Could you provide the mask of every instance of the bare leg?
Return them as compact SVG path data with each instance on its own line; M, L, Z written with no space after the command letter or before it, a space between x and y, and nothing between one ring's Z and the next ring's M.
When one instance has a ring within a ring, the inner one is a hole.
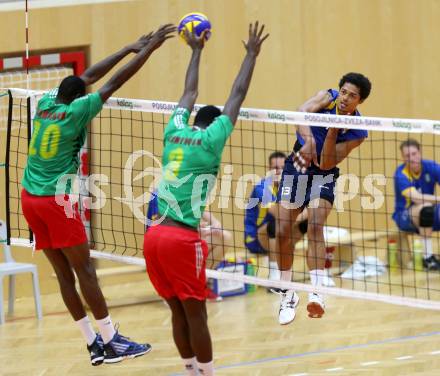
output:
M276 221L277 243L279 251L278 256L278 264L281 271L290 271L293 263L293 249L294 245L293 232L293 225L297 217L300 213L302 209L288 209L279 204L275 204L271 209L271 214L275 216Z
M423 242L424 252L424 260L432 259L433 254L432 237L433 227L424 227L420 226L420 217L422 209L429 206L433 206L430 204L422 204L415 206L411 207L410 212L412 221L415 226L418 227L419 233L422 238ZM433 270L438 270L440 266L438 261L434 261L432 265L425 265L428 269ZM435 206L433 208L435 211Z
M75 276L67 259L60 249L45 249L44 252L51 264L56 274L60 288L60 291L64 302L70 313L75 321L80 320L86 316L86 313L79 295L75 287Z
M182 359L186 359L193 358L195 354L191 347L189 325L187 321L185 312L181 301L176 298L171 298L166 300L172 312L172 316L173 338L180 355Z
M100 320L108 316L108 311L106 303L98 282L95 268L90 257L90 252L88 244L86 243L74 247L64 248L62 251L72 268L74 269L79 281L81 291L95 318L95 319Z
M309 270L324 270L325 266L325 261L326 255L324 235L324 225L329 214L332 208L332 206L327 200L319 199L319 203L317 207L308 207L308 245L307 262Z
M184 311L189 330L189 342L198 362L203 363L207 363L211 362L213 358L212 351L212 345L207 320L206 302L191 298L181 301Z

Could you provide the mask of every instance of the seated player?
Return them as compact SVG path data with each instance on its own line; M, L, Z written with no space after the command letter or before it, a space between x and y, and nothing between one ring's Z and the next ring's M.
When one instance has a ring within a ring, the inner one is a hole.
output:
M406 233L416 233L420 234L423 240L424 250L424 256L423 265L426 270L440 270L440 262L433 253L432 238L432 231L440 231L440 196L435 195L435 186L440 183L440 165L433 161L423 159L419 142L413 139L409 139L401 143L400 148L404 163L399 166L394 175L395 199L395 209L392 217L400 230Z
M38 103L36 114L33 120L34 127L29 148L27 164L22 182L23 188L21 198L23 213L35 236L37 249L42 249L52 265L56 274L64 302L73 318L76 322L87 343L92 365L118 362L126 358L132 358L145 354L151 350L151 346L138 344L119 334L115 329L110 318L105 300L99 286L94 266L90 258L90 251L87 236L76 205L72 207L70 201L64 201L65 195L70 194L68 186L60 193L58 183L68 175L77 173L79 162L78 153L86 138L88 124L101 110L104 102L142 67L154 50L160 47L175 29L172 25L165 25L157 31L141 38L86 70L80 77L70 76L63 79L58 89L46 93ZM86 87L93 84L103 77L120 61L131 53L136 53L135 57L118 71L95 93L86 95ZM99 330L96 335L75 287L75 273L78 278L81 291L96 320Z
M268 209L276 200L279 183L285 162L286 156L283 152L276 151L269 155L269 168L273 175L262 179L258 185L256 185L251 194L248 208L246 209L244 222L245 228L245 246L251 252L257 254L269 254L269 279L276 280L280 280L280 273L278 268L276 248L276 222L274 216L270 213ZM293 244L296 244L307 232L307 210L305 210L297 217L292 230ZM332 287L336 285L327 272L322 285ZM270 291L279 291L276 289L267 289ZM256 206L253 199L258 199Z
M299 214L307 207L308 215L308 241L307 264L309 269L311 284L317 287L322 286L325 275L326 251L324 235L324 225L333 205L335 194L334 190L339 173L338 165L347 157L352 150L360 145L368 135L368 132L360 129L343 129L312 126L299 126L293 152L287 159L284 168L277 199L278 203L271 208L277 220L277 238L280 250L279 265L281 272L281 281L291 281L292 277L293 250L295 240L292 235L292 228ZM358 73L348 73L342 77L339 83L339 91L332 89L320 91L300 107L299 111L337 115L361 116L356 108L370 95L371 84L368 78ZM281 297L279 315L279 324L289 324L295 317L295 308L300 299L294 290L285 290ZM324 297L316 292L310 293L307 308L310 317L321 318L325 310Z
M210 376L214 374L211 337L207 323L206 296L206 278L205 265L208 251L206 242L200 239L198 228L200 220L220 166L223 150L230 135L249 87L258 54L264 41L268 36L262 36L264 28L256 24L249 26L249 40L243 43L246 50L246 55L234 83L229 97L222 111L213 105L200 108L195 118L193 127L189 125L189 119L198 95L198 83L200 59L205 39L205 32L199 37L185 29L185 39L192 50L192 54L186 75L184 92L165 129L164 135L163 170L162 178L158 190L158 200L159 214L165 217L160 224L152 227L146 231L144 241L144 255L150 280L158 293L167 301L172 313L173 337L184 366L188 375L200 375Z
M267 211L274 201L275 202L282 171L284 166L286 155L278 150L269 155L269 170L274 173L270 176L262 179L254 188L251 194L248 206L245 213L244 224L245 229L244 234L246 247L251 253L258 254L269 254L269 278L273 280L279 280L280 276L277 262L275 232L275 218ZM255 205L255 199L259 201Z
M225 253L225 248L232 245L232 233L223 229L220 221L209 211L205 209L199 225L199 232L202 240L206 241L208 248L208 256L206 262L206 267L209 269L215 268L217 264L221 262L224 258ZM157 193L153 191L152 196L149 202L147 213L147 228L155 221L159 219L159 211L158 206ZM207 300L213 302L217 302L222 300L222 297L216 294L211 288L207 287Z

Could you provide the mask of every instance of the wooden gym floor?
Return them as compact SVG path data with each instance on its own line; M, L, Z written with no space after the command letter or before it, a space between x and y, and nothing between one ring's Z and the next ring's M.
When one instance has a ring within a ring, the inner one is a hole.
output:
M321 319L309 319L305 308L306 294L300 293L301 300L295 321L288 326L280 326L277 322L278 296L271 294L260 288L256 293L226 299L222 302L208 304L211 333L213 338L216 370L217 375L255 375L260 376L303 375L440 375L440 312L416 309L371 302L328 297L326 315ZM153 351L146 356L113 365L90 366L86 349L81 337L65 308L59 294L43 295L44 319L39 323L34 317L32 297L17 300L15 316L7 318L6 324L0 327L0 376L99 375L176 375L182 372L181 363L172 341L170 315L167 307L161 302L112 308L111 313L114 322L119 322L121 333L140 341L147 341L153 345ZM148 284L143 281L124 285L103 287L105 295L113 301L127 296L140 297L148 293Z

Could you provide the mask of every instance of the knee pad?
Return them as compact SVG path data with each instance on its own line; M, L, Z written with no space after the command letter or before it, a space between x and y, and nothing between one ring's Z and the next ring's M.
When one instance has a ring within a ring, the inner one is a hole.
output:
M421 209L419 217L419 223L420 227L423 227L432 228L434 224L434 220L435 212L434 206L426 206Z
M274 238L276 237L276 224L274 219L272 219L268 221L267 226L267 231L268 237L273 239Z
M303 235L307 233L308 225L308 221L306 218L305 220L301 221L298 225L299 230L301 233Z

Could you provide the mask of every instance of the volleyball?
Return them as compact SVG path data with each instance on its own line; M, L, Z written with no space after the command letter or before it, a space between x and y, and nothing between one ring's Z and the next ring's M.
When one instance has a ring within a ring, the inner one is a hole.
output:
M205 37L206 41L210 38L211 34L211 24L207 17L204 14L195 12L184 15L179 22L178 29L178 33L183 40L186 41L185 36L185 29L190 32L194 31L197 36L201 35L203 31L207 30Z

